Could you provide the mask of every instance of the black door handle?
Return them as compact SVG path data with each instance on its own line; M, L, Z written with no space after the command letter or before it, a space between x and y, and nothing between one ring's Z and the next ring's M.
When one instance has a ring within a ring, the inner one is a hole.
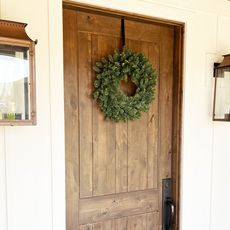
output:
M164 208L164 223L165 229L163 230L172 230L172 225L175 211L175 207L173 203L172 199L167 197L165 201Z

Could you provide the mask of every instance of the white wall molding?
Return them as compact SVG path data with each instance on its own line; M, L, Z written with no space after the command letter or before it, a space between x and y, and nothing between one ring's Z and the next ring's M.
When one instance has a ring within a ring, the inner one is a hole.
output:
M185 12L192 13L196 13L196 10L194 10L190 8L179 6L165 2L162 2L161 0L161 2L157 0L141 0L139 1L145 2L151 4L158 5L173 9L179 10Z
M62 14L59 13L62 12L62 0L48 0L49 24L49 61L50 83L50 108L51 130L51 154L52 158L51 160L52 164L51 168L52 172L52 199L53 221L53 230L60 230L65 229L65 151L64 142L65 138L64 133L64 113L63 72L63 57L62 24Z
M7 230L8 230L8 220L7 201L7 191L6 164L6 158L5 139L5 129L4 127L0 127L0 205L0 229Z

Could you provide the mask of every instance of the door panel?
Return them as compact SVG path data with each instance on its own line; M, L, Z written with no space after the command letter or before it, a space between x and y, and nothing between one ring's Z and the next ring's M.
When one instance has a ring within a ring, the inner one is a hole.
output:
M100 222L92 224L80 225L80 230L118 230L116 229L123 230L142 230L144 229L149 230L158 229L158 224L159 218L158 213L149 213L147 214L137 215L133 216L125 217L117 219L113 219L108 221Z
M143 23L126 19L126 43L127 47L145 54L153 65L158 73L157 87L155 99L152 103L148 112L142 114L140 120L115 123L104 119L104 115L100 110L98 104L92 99L93 85L95 78L92 67L95 62L113 52L115 48L119 48L121 43L120 32L121 22L119 18L79 11L71 9L64 9L64 51L65 97L66 152L66 163L67 171L66 175L67 185L67 230L74 230L116 230L135 229L158 230L162 229L162 179L171 177L172 139L172 108L174 27Z
M125 216L140 214L148 212L158 212L158 195L156 190L145 190L141 191L131 192L111 195L105 196L99 196L91 198L85 199L81 199L79 207L80 208L79 219L79 223L84 224L91 223L101 221L105 221L112 218L119 218Z

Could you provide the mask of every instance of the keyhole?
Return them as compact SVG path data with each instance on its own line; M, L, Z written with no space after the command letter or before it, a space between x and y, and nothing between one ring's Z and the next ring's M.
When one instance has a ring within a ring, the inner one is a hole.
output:
M129 75L127 82L123 80L120 83L120 87L123 92L128 96L134 96L136 92L137 88L137 86L131 81L131 77Z

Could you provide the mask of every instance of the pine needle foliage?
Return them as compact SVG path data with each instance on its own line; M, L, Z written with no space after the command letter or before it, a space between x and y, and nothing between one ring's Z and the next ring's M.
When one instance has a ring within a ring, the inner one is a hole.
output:
M154 100L156 84L156 71L143 53L135 52L124 47L122 51L116 50L106 58L103 58L93 66L93 70L96 72L96 79L94 82L95 91L94 89L93 97L98 101L100 109L104 112L106 118L115 121L115 122L139 119L141 116L141 112L148 112L150 103ZM127 82L129 77L136 86L137 88L135 94L132 96L128 96L120 89L120 82L123 81Z

